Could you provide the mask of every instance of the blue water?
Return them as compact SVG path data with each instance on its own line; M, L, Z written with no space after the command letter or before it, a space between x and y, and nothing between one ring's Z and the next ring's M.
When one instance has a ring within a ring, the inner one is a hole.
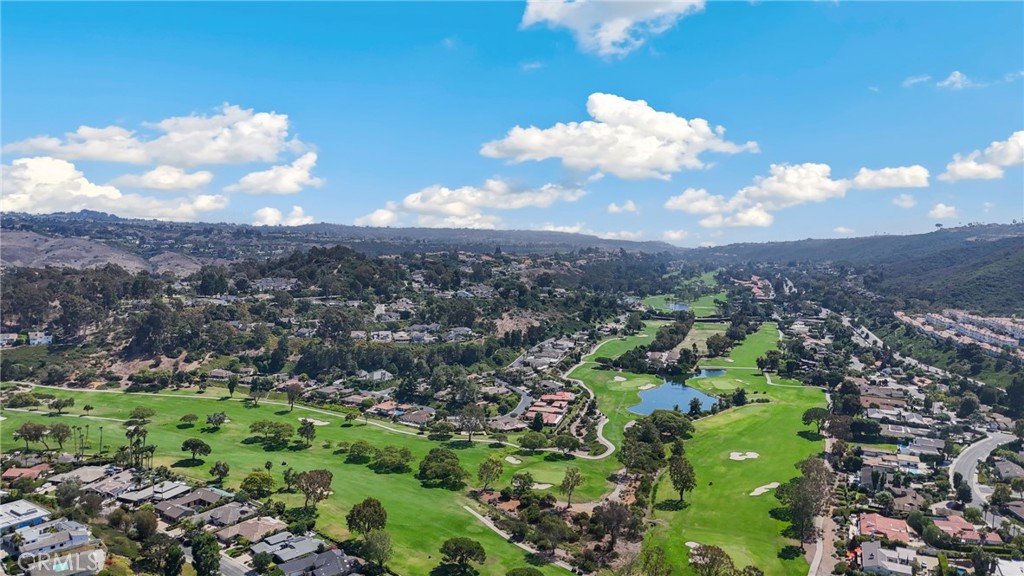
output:
M682 303L671 302L666 305L669 310L674 311L688 311L690 308L688 304Z
M722 369L701 369L697 374L691 377L693 379L707 378L722 377L726 375L726 370Z
M706 394L694 388L673 381L665 380L664 384L652 389L639 392L641 402L629 408L631 412L646 416L659 409L672 410L676 405L684 412L688 410L690 400L695 397L700 400L702 409L707 410L711 409L718 400L714 397ZM725 370L703 370L695 378L720 376L725 374Z

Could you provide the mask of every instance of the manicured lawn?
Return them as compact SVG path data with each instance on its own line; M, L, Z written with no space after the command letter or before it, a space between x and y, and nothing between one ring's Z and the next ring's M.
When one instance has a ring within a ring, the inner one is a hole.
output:
M702 361L700 365L705 365L725 367L734 367L755 368L757 358L763 356L768 350L776 348L778 340L778 329L775 323L768 322L762 324L757 332L750 334L741 342L730 350L728 357L731 362L723 358L710 358Z
M695 342L700 354L707 354L706 339L714 334L724 334L728 326L724 323L716 323L696 322L686 337L681 344L681 348L690 348Z
M323 447L323 442L366 440L377 446L394 445L408 447L416 456L413 469L429 449L440 444L424 437L394 432L370 425L341 426L342 417L309 412L298 406L290 414L284 406L264 402L252 409L237 400L218 400L220 392L147 395L46 390L58 396L76 398L70 415L58 416L5 410L2 427L4 447L20 445L11 435L21 423L28 420L50 423L62 421L72 425L89 425L89 435L94 446L99 442L99 426L103 427L104 442L111 451L124 442L124 422L100 418L125 419L135 406L149 406L157 412L149 426L148 442L158 446L154 464L174 466L174 470L200 481L209 481L208 467L216 460L226 460L232 467L225 486L235 489L247 473L269 461L274 464L272 472L280 484L285 467L303 470L326 467L334 473L333 494L319 505L318 529L339 539L348 537L344 516L352 506L370 495L382 501L389 514L388 530L392 533L396 548L391 567L401 574L428 574L439 562L438 548L445 539L464 535L481 541L489 556L480 573L501 575L511 568L527 565L525 552L501 539L461 507L471 501L460 491L423 488L411 473L380 475L363 465L345 463L345 456ZM312 448L294 446L268 453L259 444L243 443L249 436L248 425L258 419L280 420L297 425L300 414L331 423L317 428L317 437ZM516 455L524 464L517 467L506 465L506 483L514 468L529 469L542 481L560 480L566 462L545 460L545 455ZM495 450L482 443L451 442L466 469L474 473L479 462L492 453L514 453L514 449ZM201 432L202 426L179 428L178 418L185 413L196 413L203 422L206 414L224 410L230 421L217 432ZM201 466L188 466L188 455L180 451L182 440L197 436L212 446L213 452ZM274 494L275 498L301 507L302 497L298 494ZM80 417L84 404L95 406L89 418ZM559 567L543 567L545 574L565 573ZM589 492L596 494L604 488L595 480Z
M717 315L717 308L714 303L715 298L721 300L727 297L725 292L718 293L704 296L692 302L687 302L690 310L694 312L695 316L699 318L711 317ZM668 306L668 304L675 301L672 295L657 295L644 298L643 303L656 309L663 312L673 312Z
M649 544L663 546L678 574L689 574L686 541L716 545L725 549L739 566L752 564L772 575L795 575L807 573L807 565L802 557L791 560L779 559L778 554L790 541L781 535L787 524L774 519L768 513L779 504L771 491L758 497L749 495L754 489L772 482L783 483L798 474L793 464L823 449L823 442L800 422L802 413L811 406L824 406L824 395L820 389L799 386L799 382L777 378L773 382L784 386L770 386L757 370L730 368L723 377L691 379L687 384L709 393L728 394L739 386L747 390L749 400L768 398L770 403L751 403L696 422L696 433L686 444L687 455L694 467L698 480L696 489L688 495L685 509L674 510L678 497L665 477L658 486L655 508L655 526ZM737 366L764 353L775 341L767 335L777 335L775 324L766 324L756 337L752 335L734 351ZM740 461L730 460L729 455L733 452L758 452L759 458Z

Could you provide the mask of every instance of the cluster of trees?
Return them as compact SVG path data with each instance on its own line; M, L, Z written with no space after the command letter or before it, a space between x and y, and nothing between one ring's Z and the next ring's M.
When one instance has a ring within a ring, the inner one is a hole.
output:
M775 496L783 506L789 518L792 536L800 541L802 551L805 543L814 542L820 532L814 524L814 519L827 511L834 484L834 474L825 461L815 457L811 457L797 464L801 475L778 487L775 492Z
M692 312L686 311L680 311L675 314L675 320L671 323L660 327L657 332L654 339L649 346L649 351L665 351L673 349L686 338L692 328L696 316Z

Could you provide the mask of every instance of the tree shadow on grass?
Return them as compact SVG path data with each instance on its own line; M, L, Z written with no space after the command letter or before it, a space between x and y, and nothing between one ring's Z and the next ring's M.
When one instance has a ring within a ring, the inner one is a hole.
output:
M284 409L283 410L279 410L274 412L275 415L282 416L286 415L290 413L290 410Z
M452 440L444 443L445 447L454 450L462 450L470 448L473 446L473 442L466 439L460 439L456 440Z
M176 425L177 430L178 429L188 429L192 428L196 425L192 423L180 423Z
M802 556L803 556L803 552L799 546L787 545L780 550L777 555L780 559L787 560L793 560Z
M571 461L576 459L576 456L571 454L566 454L558 452L550 452L545 455L544 460L550 462L556 462Z
M479 572L471 566L466 565L442 563L430 571L430 576L476 576Z
M258 436L251 436L246 438L241 441L242 444L247 445L259 444L264 440Z
M688 503L677 500L666 500L656 503L654 506L655 509L661 511L680 511L686 509L689 505Z
M769 512L769 516L774 519L785 522L789 522L791 519L791 511L786 507L774 507Z
M190 468L202 466L206 462L202 459L196 458L197 459L188 458L184 458L175 462L170 466L173 468Z
M540 554L531 553L525 555L525 560L529 565L534 566L545 566L551 563L550 559Z
M802 430L796 433L800 437L810 441L820 441L824 439L823 435L807 430Z

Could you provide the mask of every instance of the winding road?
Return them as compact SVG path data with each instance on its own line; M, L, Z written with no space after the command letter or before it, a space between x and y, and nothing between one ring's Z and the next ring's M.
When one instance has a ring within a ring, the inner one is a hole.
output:
M978 483L977 464L986 459L990 453L1000 445L1012 441L1014 436L1002 432L990 433L986 438L985 438L963 449L949 467L949 479L952 484L954 474L959 473L972 489L972 504L980 509L987 501L993 489ZM1002 517L993 513L988 513L985 519L989 525L996 527L1001 525Z

